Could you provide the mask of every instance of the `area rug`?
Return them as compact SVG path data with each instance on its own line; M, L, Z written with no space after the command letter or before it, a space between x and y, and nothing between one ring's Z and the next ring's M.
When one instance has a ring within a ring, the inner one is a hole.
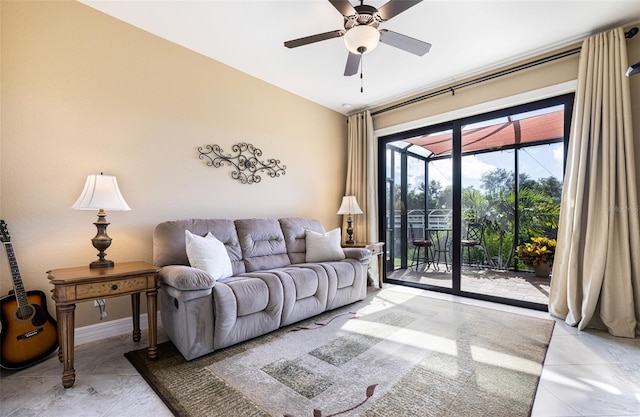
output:
M435 299L416 293L391 288L370 291L365 300L281 329L277 331L187 362L169 341L159 346L159 360L149 361L144 349L124 354L176 416L210 416L239 417L264 416L301 417L363 416L368 417L423 416L529 416L555 321Z

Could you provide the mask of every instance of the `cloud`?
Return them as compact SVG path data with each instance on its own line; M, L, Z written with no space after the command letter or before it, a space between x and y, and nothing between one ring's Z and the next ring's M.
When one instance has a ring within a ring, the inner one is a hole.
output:
M564 162L564 146L555 146L552 149L554 161L559 162L561 164L565 163Z
M481 160L475 155L470 155L472 156L467 156L462 159L462 166L463 188L465 185L465 180L478 180L485 174L489 172L493 171L497 169L497 167L491 164L489 164Z
M443 186L450 185L452 182L452 161L449 157L448 159L439 160L429 163L429 169L430 181L437 181Z
M463 188L473 185L478 189L480 185L480 179L485 173L497 170L496 166L480 160L475 154L470 156L465 156L462 160L462 184ZM429 181L438 181L443 187L452 184L452 160L449 158L435 161L429 162ZM417 188L420 184L424 182L423 169L420 164L409 164L408 169L408 177L407 181L409 189Z

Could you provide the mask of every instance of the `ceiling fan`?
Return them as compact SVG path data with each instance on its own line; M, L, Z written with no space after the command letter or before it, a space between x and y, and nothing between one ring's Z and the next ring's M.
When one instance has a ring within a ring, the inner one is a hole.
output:
M293 48L321 41L340 37L344 37L345 44L349 52L345 69L344 76L352 76L358 72L362 55L372 51L381 42L419 56L426 54L431 49L431 44L385 29L379 29L380 24L387 21L423 0L390 0L378 9L372 6L364 5L362 0L358 6L354 6L347 0L328 0L344 16L344 29L336 30L284 42L284 47Z

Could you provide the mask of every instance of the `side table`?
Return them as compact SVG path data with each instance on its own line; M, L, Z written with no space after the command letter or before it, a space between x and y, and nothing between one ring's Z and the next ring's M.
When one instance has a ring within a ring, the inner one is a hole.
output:
M367 249L371 251L372 256L377 256L378 258L379 287L382 288L384 275L383 265L384 249L384 242L366 242L362 243L356 242L355 244L351 244L343 243L341 246L344 248L350 248L348 247L357 248L363 248Z
M133 337L134 343L140 341L141 334L139 317L140 313L140 292L146 292L147 302L149 338L148 356L151 360L157 358L157 291L158 287L156 274L159 270L155 266L145 262L122 262L108 268L89 268L89 266L59 269L47 271L49 281L54 285L52 298L56 303L59 342L60 346L58 356L59 360L63 363L62 384L64 388L71 388L75 381L74 356L74 327L76 303L120 296L131 295L131 299L133 323Z

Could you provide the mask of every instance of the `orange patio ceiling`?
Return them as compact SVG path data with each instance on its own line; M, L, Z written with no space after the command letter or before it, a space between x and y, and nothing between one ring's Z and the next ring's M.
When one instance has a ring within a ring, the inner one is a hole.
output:
M481 150L498 150L506 146L556 139L562 139L564 135L564 110L558 110L549 113L528 117L517 120L510 120L506 118L499 119L496 123L467 129L463 129L462 144L462 153ZM442 133L406 139L405 141L424 148L432 152L431 157L437 156L450 155L452 151L452 131Z

